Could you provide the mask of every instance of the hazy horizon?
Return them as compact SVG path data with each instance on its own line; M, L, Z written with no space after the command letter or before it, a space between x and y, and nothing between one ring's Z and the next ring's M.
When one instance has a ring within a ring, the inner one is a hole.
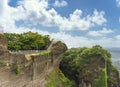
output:
M111 54L113 62L114 61L118 61L119 60L120 62L120 48L108 48L108 49Z

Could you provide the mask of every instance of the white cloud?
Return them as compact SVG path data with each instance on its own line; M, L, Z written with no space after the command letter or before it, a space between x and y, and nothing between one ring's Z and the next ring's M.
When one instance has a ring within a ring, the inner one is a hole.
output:
M23 0L19 2L19 6L15 8L9 6L8 4L8 0L2 0L0 3L2 3L0 7L1 13L0 15L3 15L0 18L0 22L2 26L6 29L16 28L15 22L18 21L22 20L24 24L25 25L29 25L31 26L38 25L38 26L42 24L43 26L47 26L50 27L55 26L59 28L59 29L63 31L66 30L72 30L76 29L83 30L87 30L92 27L95 26L99 26L103 25L106 21L106 19L104 17L105 13L102 11L100 12L96 10L94 10L93 15L87 15L86 17L82 17L82 10L78 9L77 9L72 13L70 14L68 18L64 17L63 17L53 8L49 8L49 4L47 0Z
M113 33L113 30L111 29L103 28L100 32L100 33L105 34Z
M120 24L120 16L118 21L119 21Z
M100 33L97 31L90 31L89 30L88 35L93 36L102 36L101 33Z
M38 32L41 34L48 34L53 38L58 39L58 38L66 43L69 48L72 47L93 46L91 45L99 44L103 46L113 46L115 43L115 46L120 46L117 44L120 44L120 41L105 37L103 39L102 36L99 40L97 39L92 39L82 36L73 36L68 34L63 31L67 30L72 30L76 29L81 30L87 30L92 27L97 26L101 26L105 23L107 22L107 21L104 16L106 14L102 11L100 11L94 10L92 15L88 15L83 17L83 11L79 9L77 9L72 13L70 14L68 18L67 17L63 17L53 8L49 8L49 4L47 0L22 0L19 2L19 6L15 7L10 7L8 4L8 0L0 0L0 25L3 26L6 32L15 32L20 33L28 31ZM28 25L33 26L38 25L36 26L44 25L42 26L54 27L54 26L59 28L61 32L55 33L51 33L47 31L42 31L40 27L40 29L32 28L31 29L28 27L24 26L24 25ZM98 32L103 35L108 34L113 32L109 29L102 29L102 30ZM23 25L17 26L15 25L16 21L21 21L21 20L23 21Z
M112 29L103 28L102 30L94 31L90 31L89 30L88 35L93 36L103 36L114 32L113 31Z
M99 12L96 10L94 10L94 12L93 16L88 18L92 23L99 25L101 25L107 21L104 17L105 13L104 11Z
M116 0L118 8L119 6L120 8L120 0Z
M94 45L100 45L107 48L108 47L120 47L119 44L120 44L120 40L117 40L113 38L103 37L102 37L98 39L91 39L86 37L80 36L73 36L68 34L64 32L59 32L57 33L52 33L50 34L52 38L54 38L58 40L61 40L66 43L69 48L74 47L82 47L87 46L85 47L90 47Z
M47 31L43 31L43 29L39 30L35 28L32 28L20 27L21 28L13 29L12 30L12 33L21 33L30 31L33 32L38 32L40 34L45 35L49 35L51 34ZM11 31L7 31L7 32L11 32Z
M60 40L64 42L69 47L67 48L78 47L82 47L87 46L85 47L90 47L94 45L100 45L104 47L119 47L120 42L120 38L116 40L116 39L104 37L102 37L98 39L92 39L82 36L73 36L64 32L50 33L51 32L35 29L36 28L31 29L23 27L22 27L18 29L13 29L14 32L19 33L30 31L35 32L37 32L44 35L50 35L50 37L56 40Z
M65 0L59 1L60 0L55 0L55 2L53 6L58 7L64 7L68 5L68 4Z
M114 37L118 40L120 40L120 35L116 35L118 36Z
M62 30L71 30L75 29L82 30L87 30L92 27L95 26L104 24L106 21L106 19L104 17L104 12L103 11L101 12L96 11L98 10L94 10L92 17L91 15L87 15L86 17L81 17L83 12L82 11L82 10L77 9L71 14L70 14L69 18L62 17L57 15L53 17L55 18L52 19L54 19L57 26Z
M56 33L52 33L51 36L51 37L57 39L58 40L60 40L66 43L69 48L74 47L78 47L87 46L91 46L92 45L91 41L87 38L80 36L73 36L68 34L64 32L60 32ZM58 39L58 38L59 38L60 39Z

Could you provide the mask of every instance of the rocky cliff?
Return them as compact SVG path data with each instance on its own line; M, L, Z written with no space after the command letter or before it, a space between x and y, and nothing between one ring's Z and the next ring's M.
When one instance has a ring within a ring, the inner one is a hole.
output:
M66 77L75 82L77 86L75 87L120 87L120 79L119 72L116 67L112 64L111 58L111 54L106 50L100 46L98 45L97 45L90 48L85 47L81 48L73 48L66 51L64 55L63 59L60 64L60 69L62 70Z
M47 78L49 75L51 73L56 69L59 67L59 63L61 60L63 54L67 49L66 45L59 41L57 42L52 43L49 49L50 50L45 50L37 53L23 54L21 53L11 52L8 50L7 49L7 42L5 37L3 36L5 35L1 35L0 38L0 71L0 87L46 87L47 83Z
M43 50L21 51L12 52L7 49L7 41L4 35L0 33L0 87L120 87L120 82L119 73L117 69L112 65L110 53L106 50L99 46L94 46L91 48L79 48L71 49L67 50L67 48L65 44L60 41L54 42L52 42L49 46L47 50ZM67 51L67 52L64 51L68 50Z

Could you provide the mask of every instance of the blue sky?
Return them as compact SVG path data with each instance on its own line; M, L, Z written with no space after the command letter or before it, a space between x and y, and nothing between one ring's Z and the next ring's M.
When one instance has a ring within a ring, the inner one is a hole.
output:
M98 44L104 47L120 47L120 25L120 0L69 0L0 0L0 26L2 26L3 27L5 32L13 32L20 33L30 31L37 32L44 35L48 34L53 38L57 40L61 40L66 43L69 48L74 47L80 47L87 46L89 47Z

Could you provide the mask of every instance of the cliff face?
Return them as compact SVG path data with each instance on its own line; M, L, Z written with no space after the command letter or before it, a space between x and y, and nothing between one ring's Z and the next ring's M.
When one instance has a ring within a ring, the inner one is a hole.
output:
M99 46L95 46L91 48L72 49L67 51L65 54L65 52L67 49L66 45L60 41L54 42L51 43L47 50L35 51L30 51L14 52L10 52L7 48L7 43L6 39L4 35L0 35L0 87L120 87L120 83L119 74L118 70L113 66L110 57L111 57L109 53L105 50ZM59 66L63 72L63 73L59 70ZM62 74L64 73L68 78L67 78ZM60 63L61 59L63 61ZM64 53L64 58L63 56ZM72 80L74 81L69 81Z
M0 87L46 87L47 81L46 79L49 74L55 69L59 67L58 65L61 60L63 54L67 49L66 45L61 42L54 42L56 43L52 43L51 48L50 46L49 50L42 51L38 53L25 54L17 53L13 53L9 51L6 49L0 49ZM1 48L5 48L8 46L3 43L6 43L5 38L4 39L5 42L1 42L0 45ZM61 46L60 47L60 49L58 49L57 45ZM56 51L56 55L55 53L54 51Z
M107 61L106 61L102 58L98 58L100 59L97 59L86 65L84 67L80 72L79 75L79 87L120 87L120 79L119 72L112 64Z

